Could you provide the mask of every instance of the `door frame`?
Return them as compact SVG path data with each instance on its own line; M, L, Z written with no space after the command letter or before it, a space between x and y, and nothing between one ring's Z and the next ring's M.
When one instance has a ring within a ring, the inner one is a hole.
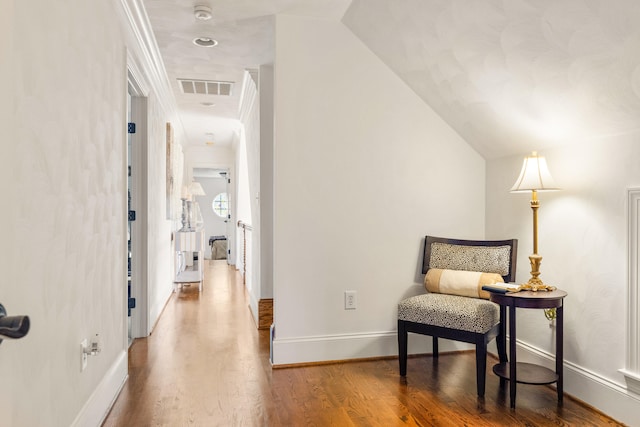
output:
M227 177L226 190L229 197L230 203L231 218L227 222L226 232L227 234L227 263L235 266L236 236L236 228L235 205L236 191L234 173L235 175L235 167L231 164L223 162L200 162L191 162L185 166L186 176L186 182L191 182L194 178L194 169L197 168L223 170L227 171ZM204 208L211 209L211 205ZM208 242L209 236L206 236ZM200 206L201 209L204 207Z
M136 308L132 310L132 339L149 336L148 272L148 164L147 99L148 91L130 61L127 68L127 90L131 97L131 121L136 123L136 132L131 135L132 146L131 153L131 180L133 190L131 196L131 209L136 211L136 219L132 224L131 247L132 245L131 297L136 299ZM128 331L125 331L125 338L128 342ZM128 222L128 213L124 220ZM128 195L125 191L125 200Z

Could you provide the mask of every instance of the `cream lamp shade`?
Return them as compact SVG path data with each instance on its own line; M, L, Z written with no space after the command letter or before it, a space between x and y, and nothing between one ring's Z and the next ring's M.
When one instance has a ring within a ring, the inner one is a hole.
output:
M534 152L529 156L524 158L522 169L518 178L511 189L511 192L546 191L552 191L561 190L556 185L548 169L545 158L538 156L536 152Z
M189 187L187 186L182 186L181 193L181 199L184 200L190 200L191 198L191 194L189 191Z
M193 196L202 196L206 195L206 194L203 188L199 182L193 181L189 185L188 189L189 193Z

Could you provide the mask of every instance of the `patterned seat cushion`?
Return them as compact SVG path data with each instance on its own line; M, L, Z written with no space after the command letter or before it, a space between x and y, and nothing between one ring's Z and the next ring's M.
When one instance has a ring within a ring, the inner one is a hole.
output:
M442 327L480 333L485 333L499 322L499 308L497 304L486 300L453 295L427 293L405 299L398 304L398 319L418 323Z

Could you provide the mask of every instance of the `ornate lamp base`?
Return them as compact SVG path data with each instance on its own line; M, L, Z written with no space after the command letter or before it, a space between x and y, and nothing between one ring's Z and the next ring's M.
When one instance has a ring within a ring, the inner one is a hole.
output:
M521 290L527 290L535 292L540 291L552 291L556 289L556 287L544 284L538 277L540 273L539 269L542 257L535 253L529 256L531 267L531 277L527 283L521 285Z
M531 281L528 282L520 285L520 289L523 290L527 290L535 292L540 291L551 291L556 290L556 287L544 284L540 280L539 283L531 283Z

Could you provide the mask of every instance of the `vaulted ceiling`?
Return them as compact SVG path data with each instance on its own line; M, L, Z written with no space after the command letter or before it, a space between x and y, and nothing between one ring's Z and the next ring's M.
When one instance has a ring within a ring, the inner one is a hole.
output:
M190 145L206 140L204 123L222 144L228 137L224 124L236 123L242 70L273 62L273 15L277 13L297 14L339 19L446 121L485 158L494 158L562 144L587 142L594 139L616 140L640 135L640 7L635 0L237 0L202 0L214 10L210 21L197 21L193 15L193 3L176 0L144 0L145 5L177 100ZM178 78L231 81L238 82L231 97L182 94L177 83ZM212 48L197 47L190 42L199 35L214 38L220 43ZM216 106L202 105L212 101Z

